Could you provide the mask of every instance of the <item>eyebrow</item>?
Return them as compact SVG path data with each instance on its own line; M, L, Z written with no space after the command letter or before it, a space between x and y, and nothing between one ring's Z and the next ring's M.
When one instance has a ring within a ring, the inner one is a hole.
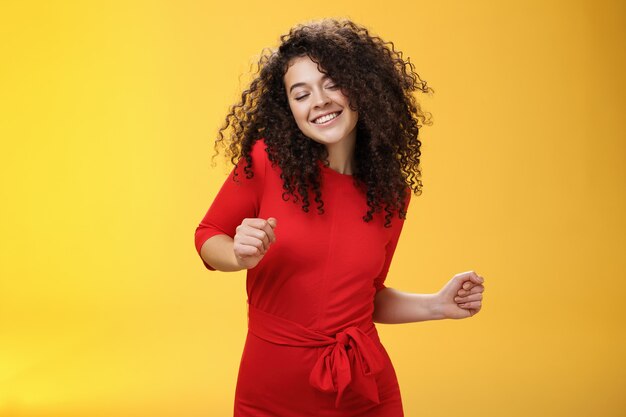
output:
M308 85L308 84L303 82L299 82L292 85L289 90L289 93L291 93L293 89L299 87ZM323 81L329 78L331 78L327 75L325 75L320 79Z

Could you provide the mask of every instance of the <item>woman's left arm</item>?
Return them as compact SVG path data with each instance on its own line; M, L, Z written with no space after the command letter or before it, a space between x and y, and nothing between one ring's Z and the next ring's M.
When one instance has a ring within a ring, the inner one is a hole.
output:
M419 294L403 292L392 288L383 288L377 291L374 301L374 308L373 321L377 323L394 324L444 319L458 319L470 317L479 312L481 308L484 289L484 279L473 271L456 274L439 292L432 294Z

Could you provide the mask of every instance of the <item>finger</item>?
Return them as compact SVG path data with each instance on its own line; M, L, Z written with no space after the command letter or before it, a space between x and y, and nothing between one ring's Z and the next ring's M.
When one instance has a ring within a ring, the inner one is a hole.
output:
M245 226L241 225L238 233L247 236L252 237L259 240L263 245L263 250L266 251L270 243L270 239L264 229L259 229L249 226Z
M454 275L456 276L454 277L458 277L458 279L467 280L477 276L476 272L472 270L468 271L462 272Z
M264 241L265 245L265 250L269 249L269 244L275 242L275 236L273 230L277 223L277 220L274 218L270 218L266 220L259 218L245 218L240 226L250 228L246 230L256 229L263 232L265 236L261 235L257 233L250 232L248 233Z
M248 245L235 244L233 249L235 253L236 256L240 258L244 258L253 256L257 256L259 255L259 251L256 247Z
M471 288L470 293L474 294L475 293L480 293L484 292L485 289L483 285L478 285Z
M467 296L463 297L454 297L454 301L457 303L466 303L466 302L482 300L483 298L482 293L477 293L479 294L471 294Z
M245 236L245 235L238 238L237 243L241 246L253 247L253 248L257 249L258 253L256 254L264 254L265 252L264 246L262 241L254 237L250 236Z
M264 228L263 230L258 231L255 236L260 240L261 240L263 244L263 248L264 252L268 250L271 243L270 237L268 235Z
M479 309L481 306L482 301L472 301L470 302L458 304L459 307L466 309Z
M476 294L471 294L467 296L463 297L454 297L454 301L457 303L464 303L472 301L482 300L482 293L474 293Z
M468 290L472 287L472 283L469 281L467 281L463 283L462 288L466 290Z
M472 273L470 276L470 280L475 284L481 285L484 281L484 278L481 276L475 273Z
M461 288L457 292L457 296L465 296L469 294L470 294L470 290L466 290Z
M471 288L472 289L467 290L463 289L459 289L457 292L457 296L466 296L470 294L478 293L482 293L485 289L484 286L480 285L476 285Z
M467 310L470 312L470 316L474 316L476 314L481 310L481 306L477 307L479 308L471 309Z
M248 226L257 229L262 229L266 226L267 222L267 220L259 218L246 218L242 221L241 225Z
M475 272L475 271L472 270L457 274L455 276L464 281L471 281L471 282L476 284L480 284L484 282L484 278L479 275Z
M276 241L276 239L275 234L273 228L276 226L272 226L272 221L271 223L272 218L270 218L266 223L265 228L264 226L263 230L267 236L270 244Z

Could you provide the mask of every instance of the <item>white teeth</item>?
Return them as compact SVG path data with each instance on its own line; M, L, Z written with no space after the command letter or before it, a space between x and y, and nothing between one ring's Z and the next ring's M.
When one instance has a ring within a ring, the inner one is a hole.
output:
M312 122L314 123L319 124L322 124L331 120L337 117L340 114L337 112L333 112L335 113L332 113L316 119Z

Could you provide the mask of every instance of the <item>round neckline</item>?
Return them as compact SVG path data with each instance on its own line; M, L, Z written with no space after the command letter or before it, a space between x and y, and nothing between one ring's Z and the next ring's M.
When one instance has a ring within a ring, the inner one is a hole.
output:
M352 174L344 174L334 170L328 166L326 166L321 160L319 163L323 172L325 172L338 178L352 179L354 178Z

